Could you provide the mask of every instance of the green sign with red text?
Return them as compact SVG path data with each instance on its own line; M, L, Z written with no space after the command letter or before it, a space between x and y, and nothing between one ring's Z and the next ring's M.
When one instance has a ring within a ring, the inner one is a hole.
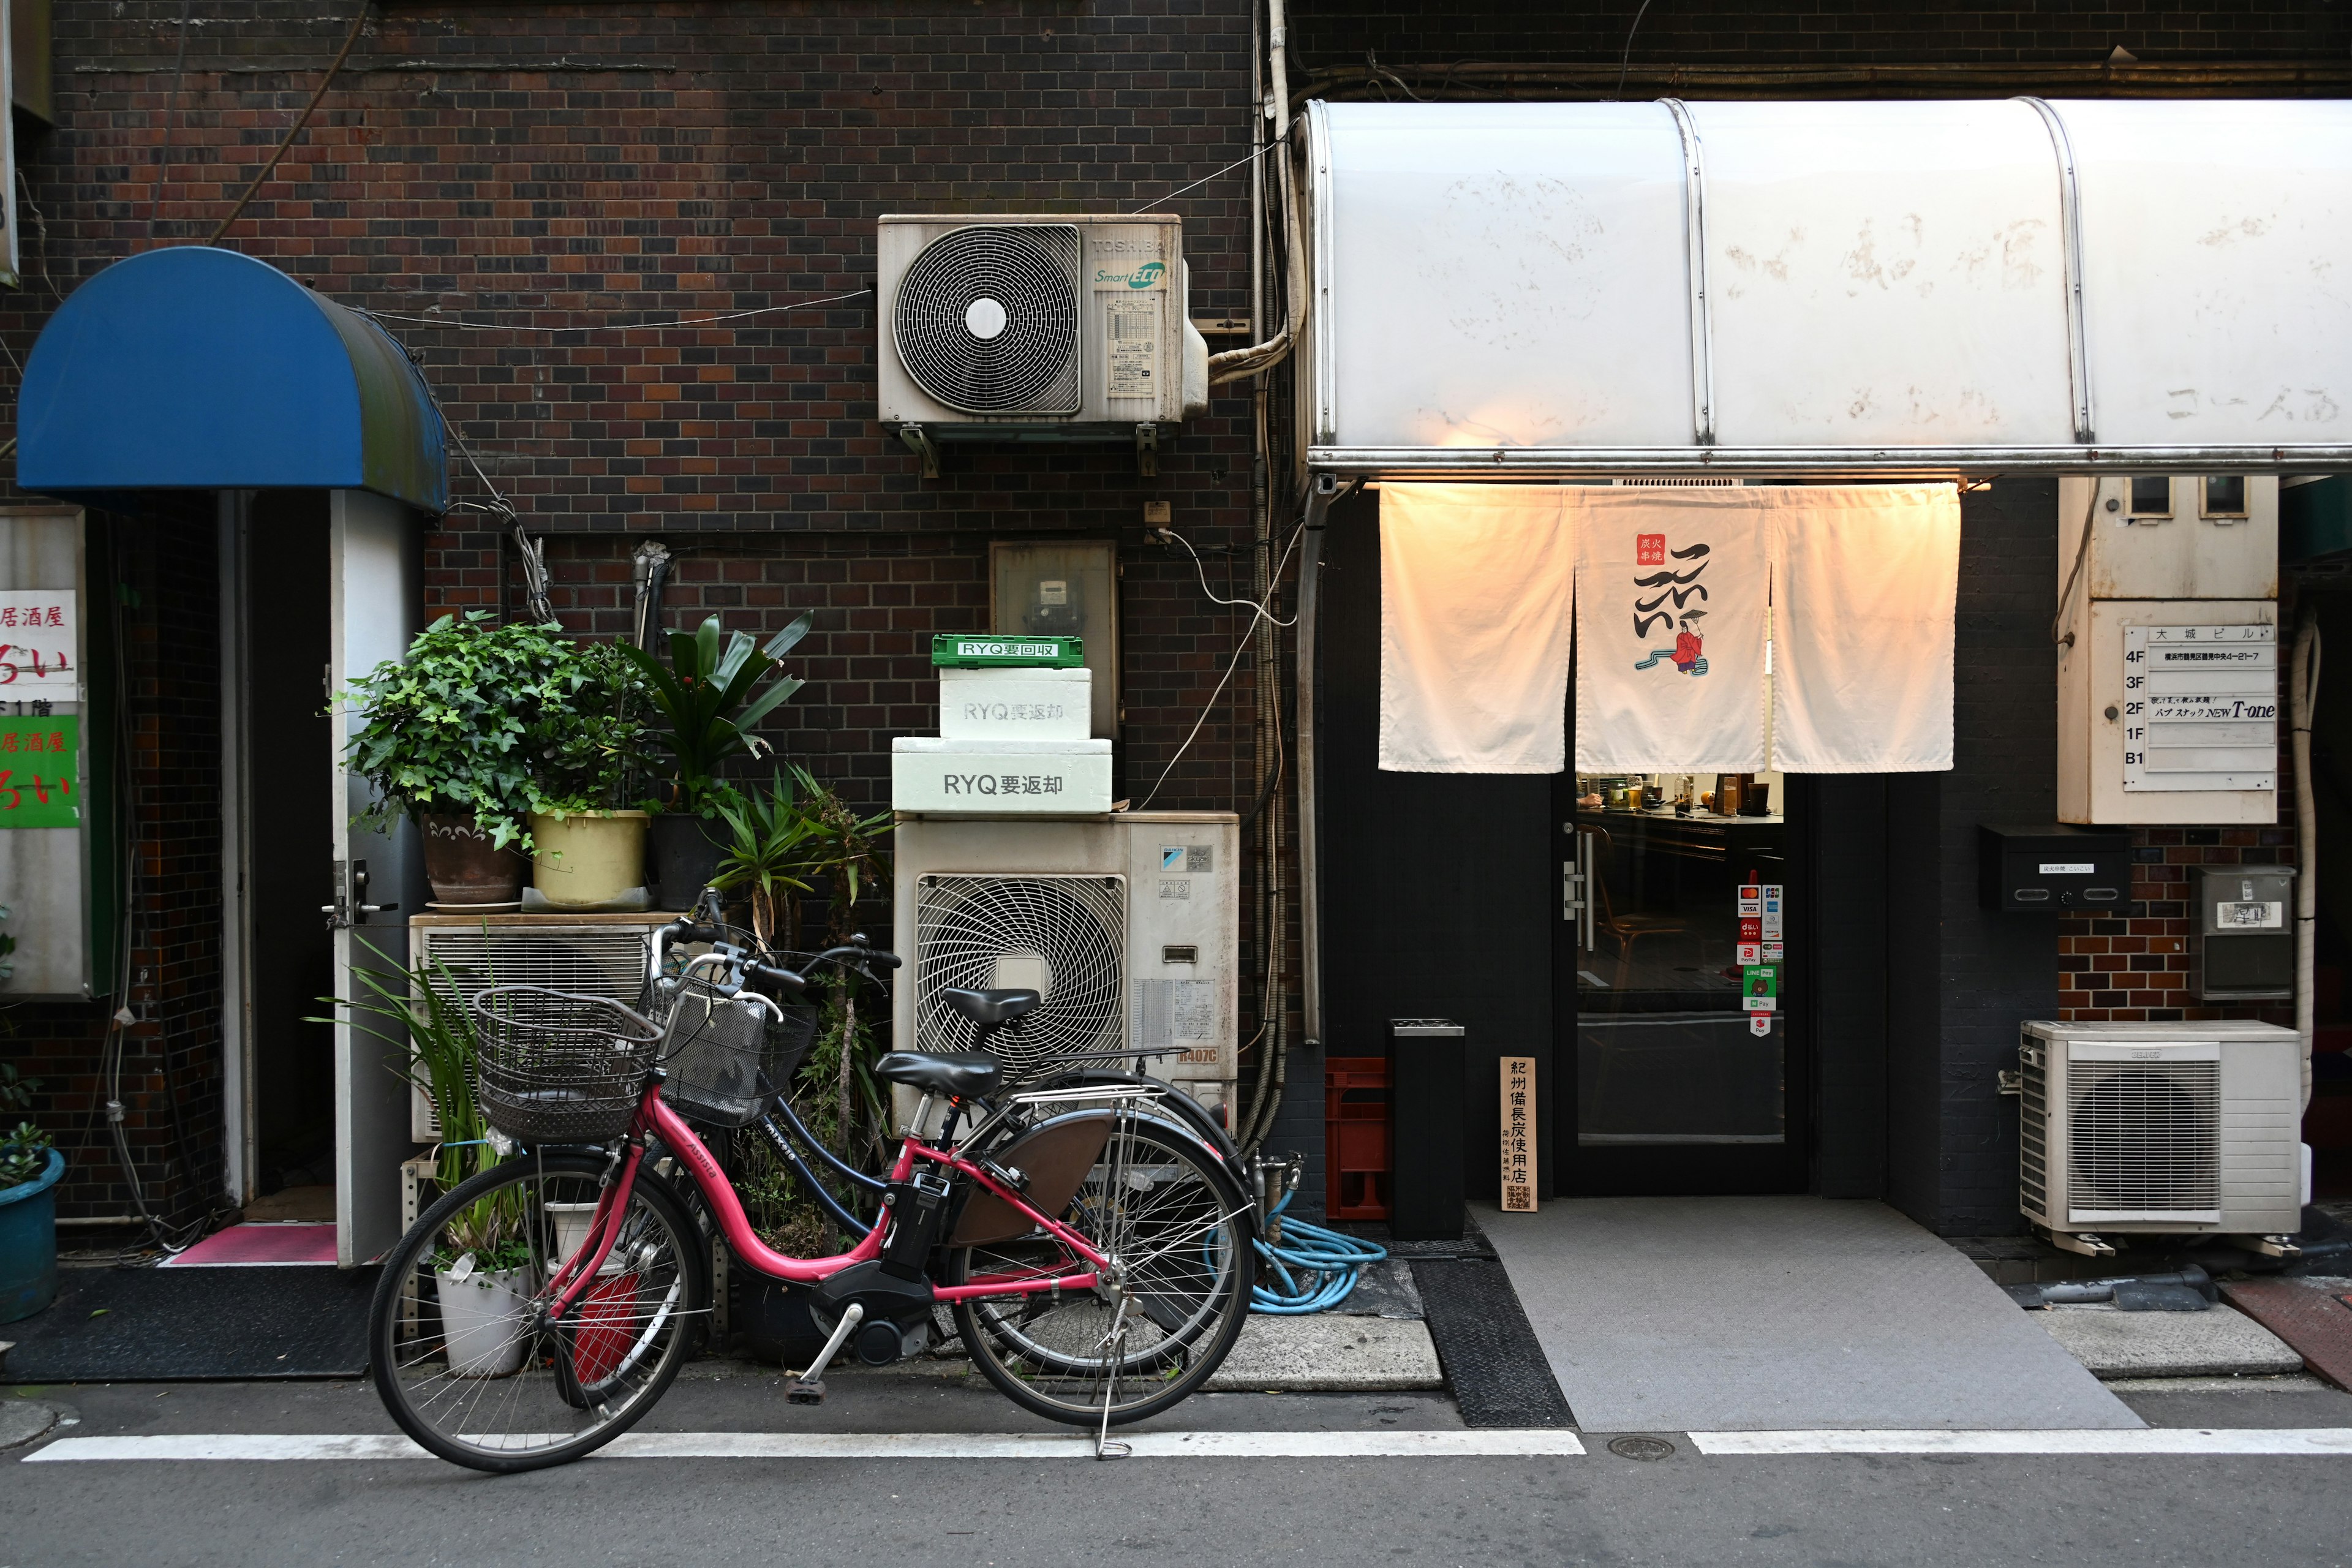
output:
M79 763L79 716L0 717L0 828L79 827L82 790Z

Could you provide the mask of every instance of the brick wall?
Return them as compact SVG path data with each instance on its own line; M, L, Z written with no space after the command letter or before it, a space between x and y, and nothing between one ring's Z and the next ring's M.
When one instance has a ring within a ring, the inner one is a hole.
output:
M2256 1018L2293 1026L2294 1003L2202 1003L2192 988L2199 866L2296 864L2291 771L2282 764L2279 827L2133 829L2134 873L2128 909L2120 917L2074 911L2059 916L2060 1016L2070 1020L2126 1022Z

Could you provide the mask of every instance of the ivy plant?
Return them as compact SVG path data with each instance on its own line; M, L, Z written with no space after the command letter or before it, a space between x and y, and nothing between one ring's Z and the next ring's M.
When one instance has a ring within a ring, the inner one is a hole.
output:
M338 697L357 714L347 749L346 766L374 787L376 800L354 823L383 830L403 815L430 812L468 816L500 847L530 847L526 822L530 810L582 810L617 805L642 748L642 685L608 645L574 645L554 623L496 625L488 612L440 616L415 639L404 658L381 664Z

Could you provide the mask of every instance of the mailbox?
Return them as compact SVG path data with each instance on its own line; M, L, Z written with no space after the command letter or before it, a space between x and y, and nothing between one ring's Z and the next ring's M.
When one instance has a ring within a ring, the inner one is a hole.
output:
M2000 826L1979 826L1979 900L1983 908L2006 912L2050 912L2062 910L2122 910L2129 903L2131 884L2131 844L2128 831L2051 825Z

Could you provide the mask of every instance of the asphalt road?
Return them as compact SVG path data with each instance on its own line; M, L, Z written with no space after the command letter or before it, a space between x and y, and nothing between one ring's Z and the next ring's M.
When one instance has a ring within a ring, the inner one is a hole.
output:
M391 1430L365 1384L85 1385L9 1391L68 1407L79 1422L0 1456L0 1568L79 1564L269 1564L747 1563L1047 1565L1112 1563L1508 1564L2352 1564L2352 1457L1706 1457L1677 1433L1670 1458L1637 1461L1610 1452L1607 1434L1585 1435L1585 1458L1056 1459L605 1459L516 1478L486 1478L428 1460L22 1463L58 1437L184 1433L378 1433ZM788 1407L771 1375L683 1380L643 1429L677 1432L1019 1433L1037 1426L991 1393L918 1375L835 1373L822 1410ZM1460 1428L1444 1395L1202 1395L1151 1429L1279 1433ZM2352 1427L2352 1396L2327 1391L2137 1394L2131 1401L2154 1426L2201 1428Z

